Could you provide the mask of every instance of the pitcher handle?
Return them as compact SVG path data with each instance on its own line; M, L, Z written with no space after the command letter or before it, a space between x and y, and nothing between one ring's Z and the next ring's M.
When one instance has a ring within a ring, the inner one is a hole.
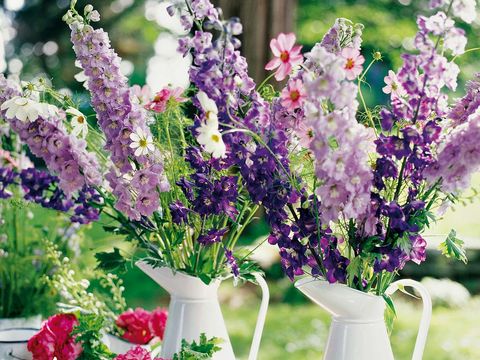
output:
M267 284L262 275L255 273L254 276L262 291L262 298L259 313L257 319L256 325L250 350L248 360L256 360L258 356L259 349L262 335L266 319L267 312L269 304L269 289Z
M420 283L416 281L409 279L403 279L392 283L387 289L385 294L390 295L394 293L399 289L399 285L411 287L415 289L419 293L423 303L423 309L418 332L414 349L412 360L422 360L423 355L428 333L430 323L432 314L432 303L431 298L426 288Z

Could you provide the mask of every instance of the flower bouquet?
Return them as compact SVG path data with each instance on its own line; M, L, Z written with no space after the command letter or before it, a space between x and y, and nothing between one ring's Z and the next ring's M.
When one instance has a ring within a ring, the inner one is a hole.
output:
M455 91L460 70L455 61L464 52L467 41L464 30L456 27L452 15L468 22L474 21L475 1L430 1L431 8L438 11L430 17L419 16L417 22L419 30L415 37L415 54L402 54L403 64L396 72L389 70L382 92L390 95L389 105L368 108L362 92L367 72L382 58L379 52L373 53L371 62L364 68L365 59L361 52L362 26L340 18L318 44L302 59L293 34L281 34L270 43L274 58L265 68L275 71L275 79L282 80L289 76L287 85L273 101L276 111L274 125L284 130L289 139L289 159L301 159L291 162L292 189L276 189L285 193L298 192L298 201L286 203L284 221L274 225L268 242L279 246L284 270L291 279L304 274L310 275L296 282L296 287L333 314L334 319L325 355L325 359L393 359L383 318L384 307L387 303L387 319L393 319L394 307L389 295L405 286L416 287L423 298L425 309L414 357L420 360L427 335L430 309L429 295L422 286L410 280L393 281L407 262L422 263L426 257L426 241L421 235L437 217L436 210L443 211L457 199L460 192L468 187L470 176L480 165L479 148L475 140L479 127L477 94L478 80L467 84L467 95L453 104L449 104L448 91ZM467 262L462 243L452 230L440 247L443 254ZM378 345L373 350L367 339L378 339Z
M193 51L197 56L191 71L192 86L189 90L165 88L149 100L138 86L131 88L119 69L120 59L111 47L108 36L103 30L93 28L91 24L99 19L99 14L89 5L79 14L74 2L64 18L72 30L72 42L98 122L85 116L73 99L54 90L45 80L20 85L11 80L0 78L0 99L2 116L36 156L43 159L48 170L56 176L57 182L42 184L39 202L56 187L60 189L55 199L66 205L58 210L70 213L72 222L88 223L101 217L112 222L104 229L121 235L141 250L139 266L172 294L177 301L196 299L186 317L174 316L185 304L172 301L165 337L163 356L171 357L176 352L181 339L192 341L202 333L223 339L222 352L234 358L216 295L221 280L230 277L261 282L262 289L268 294L264 281L259 279L257 267L249 261L247 252L237 252L235 246L245 228L253 219L260 205L268 203L270 207L282 206L287 199L274 191L278 183L290 187L286 176L274 176L276 169L288 167L285 144L286 138L278 137L264 124L270 114L263 114L268 104L255 89L255 84L248 75L246 62L237 49L239 44L235 36L242 31L237 20L225 21L220 18L219 13L208 1L178 2L168 9L171 13L180 12L184 28L198 27L195 37L180 39L182 52ZM126 265L125 253L116 250L96 255L101 267L107 270ZM252 354L257 350L262 326L258 325ZM268 296L264 297L259 325L263 324ZM220 32L215 41L209 31L214 28ZM178 325L179 320L189 324L188 328Z

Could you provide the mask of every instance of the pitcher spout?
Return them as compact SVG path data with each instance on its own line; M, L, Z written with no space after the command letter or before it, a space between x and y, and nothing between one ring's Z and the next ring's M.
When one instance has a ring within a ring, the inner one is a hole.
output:
M154 267L146 262L144 261L139 261L135 264L138 267L164 289L173 297L189 299L201 299L216 298L218 289L221 281L213 281L208 285L198 278L186 274L179 271L175 271L167 267Z
M343 284L331 284L324 280L319 278L306 278L298 280L294 286L314 302L322 307L336 318L363 321L383 321L385 305L383 298L353 289Z

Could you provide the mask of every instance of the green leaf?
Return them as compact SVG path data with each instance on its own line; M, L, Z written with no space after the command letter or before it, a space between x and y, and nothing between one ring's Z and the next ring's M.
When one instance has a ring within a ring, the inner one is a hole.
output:
M100 252L94 255L98 263L97 268L106 271L111 271L116 270L125 271L126 267L126 259L120 254L120 250L115 247L113 252Z
M362 264L363 262L361 257L357 257L353 258L347 267L347 269L346 269L349 276L349 278L354 278L354 276L358 276L362 269Z
M394 322L397 316L394 304L392 300L389 296L384 294L383 297L387 305L385 309L385 311L384 316L388 334L391 335L393 328Z
M452 229L444 242L440 243L439 250L441 250L442 254L448 258L454 258L460 260L466 264L468 260L467 259L465 250L463 246L464 242L456 237L456 231Z
M182 340L182 346L180 352L174 355L173 360L206 360L211 359L213 355L221 349L218 345L221 344L222 340L214 337L210 339L207 339L206 334L202 333L199 340L198 345L194 340L191 344L184 340Z

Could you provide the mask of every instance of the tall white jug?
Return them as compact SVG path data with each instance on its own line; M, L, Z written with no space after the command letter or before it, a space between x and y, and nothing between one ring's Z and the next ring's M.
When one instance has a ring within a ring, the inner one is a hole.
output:
M362 292L341 284L330 284L323 280L315 278L305 278L296 282L295 286L314 302L322 307L332 315L332 321L324 356L324 360L394 360L392 351L384 319L384 313L386 305L385 301L382 297ZM391 284L387 290L387 294L392 294L401 286L408 286L416 289L422 297L423 303L423 312L412 360L421 360L426 342L431 315L431 299L426 289L418 282L411 280L400 280Z
M169 359L180 350L182 338L188 341L198 341L200 334L205 333L208 338L215 337L222 339L221 350L214 354L213 360L236 360L222 314L218 298L218 291L221 281L217 280L207 285L198 278L179 272L173 272L170 268L164 267L155 268L144 262L137 262L137 266L148 275L170 294L169 312L162 346L161 357ZM268 288L264 279L259 274L256 279L262 290L262 300L248 360L256 360L268 308L269 294Z

